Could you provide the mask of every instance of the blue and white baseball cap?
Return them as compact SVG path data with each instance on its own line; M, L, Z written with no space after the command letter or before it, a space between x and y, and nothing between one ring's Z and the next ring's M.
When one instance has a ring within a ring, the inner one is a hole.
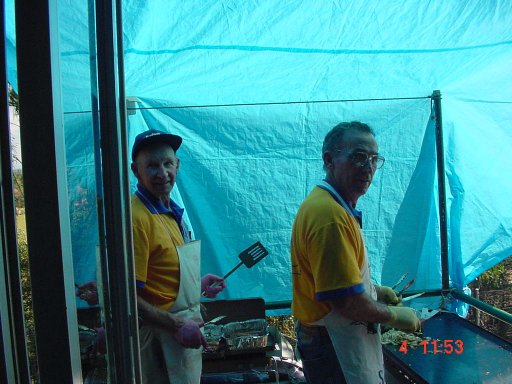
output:
M176 152L180 146L182 142L182 137L164 132L154 129L150 129L150 130L143 132L136 136L132 149L132 161L134 161L139 151L145 146L152 143L165 143L169 145L173 148L174 152Z

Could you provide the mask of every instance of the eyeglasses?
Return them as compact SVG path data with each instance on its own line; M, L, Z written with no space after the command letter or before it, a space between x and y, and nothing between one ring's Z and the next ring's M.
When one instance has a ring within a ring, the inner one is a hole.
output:
M385 158L379 155L370 155L365 152L352 152L348 157L352 164L358 167L363 168L369 163L374 170L381 168L384 164ZM344 152L344 150L337 149L336 152Z

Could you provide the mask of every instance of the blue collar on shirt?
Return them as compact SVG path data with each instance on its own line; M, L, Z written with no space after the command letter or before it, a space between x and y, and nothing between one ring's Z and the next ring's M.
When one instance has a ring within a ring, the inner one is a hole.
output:
M350 212L359 223L359 224L362 229L362 212L356 209L352 205L345 197L340 194L332 184L327 181L328 180L323 179L323 181L329 184L334 190L338 192L338 194L345 203L347 208L351 211ZM337 199L334 196L335 200Z
M152 214L171 214L175 218L178 223L182 222L183 215L185 210L173 202L171 198L169 204L171 209L166 208L163 203L152 195L141 185L137 183L137 190L135 193L139 198L142 202Z

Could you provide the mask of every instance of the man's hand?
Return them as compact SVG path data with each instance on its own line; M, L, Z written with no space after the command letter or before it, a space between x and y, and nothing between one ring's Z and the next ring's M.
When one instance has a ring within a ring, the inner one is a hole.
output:
M193 320L188 319L179 325L177 331L173 335L174 339L180 344L184 347L188 348L192 348L196 349L202 346L206 348L208 345L204 336L201 332L200 327L203 325Z
M208 298L215 298L217 295L219 293L225 289L227 285L225 281L222 277L215 275L211 274L207 274L201 278L201 291L203 295Z
M390 327L410 331L415 332L421 330L421 323L414 310L408 307L387 306L391 314L391 320L384 323Z
M397 297L397 292L396 292L391 288L387 286L378 286L377 288L376 286L378 300L387 304L397 305L398 304L402 301L402 299L401 295Z

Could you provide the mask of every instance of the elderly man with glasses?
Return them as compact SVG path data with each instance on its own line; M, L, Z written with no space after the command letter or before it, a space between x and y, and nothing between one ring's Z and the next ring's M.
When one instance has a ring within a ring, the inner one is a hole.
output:
M355 209L358 199L367 192L376 170L384 164L384 158L378 154L378 147L373 130L366 124L359 122L344 122L335 126L325 137L322 150L323 165L327 176L312 191L299 208L293 227L291 245L293 288L292 312L296 318L297 346L308 383L385 383L379 323L384 323L391 327L414 331L420 330L420 322L412 308L387 305L399 303L400 299L391 288L372 284L362 230L361 212Z

